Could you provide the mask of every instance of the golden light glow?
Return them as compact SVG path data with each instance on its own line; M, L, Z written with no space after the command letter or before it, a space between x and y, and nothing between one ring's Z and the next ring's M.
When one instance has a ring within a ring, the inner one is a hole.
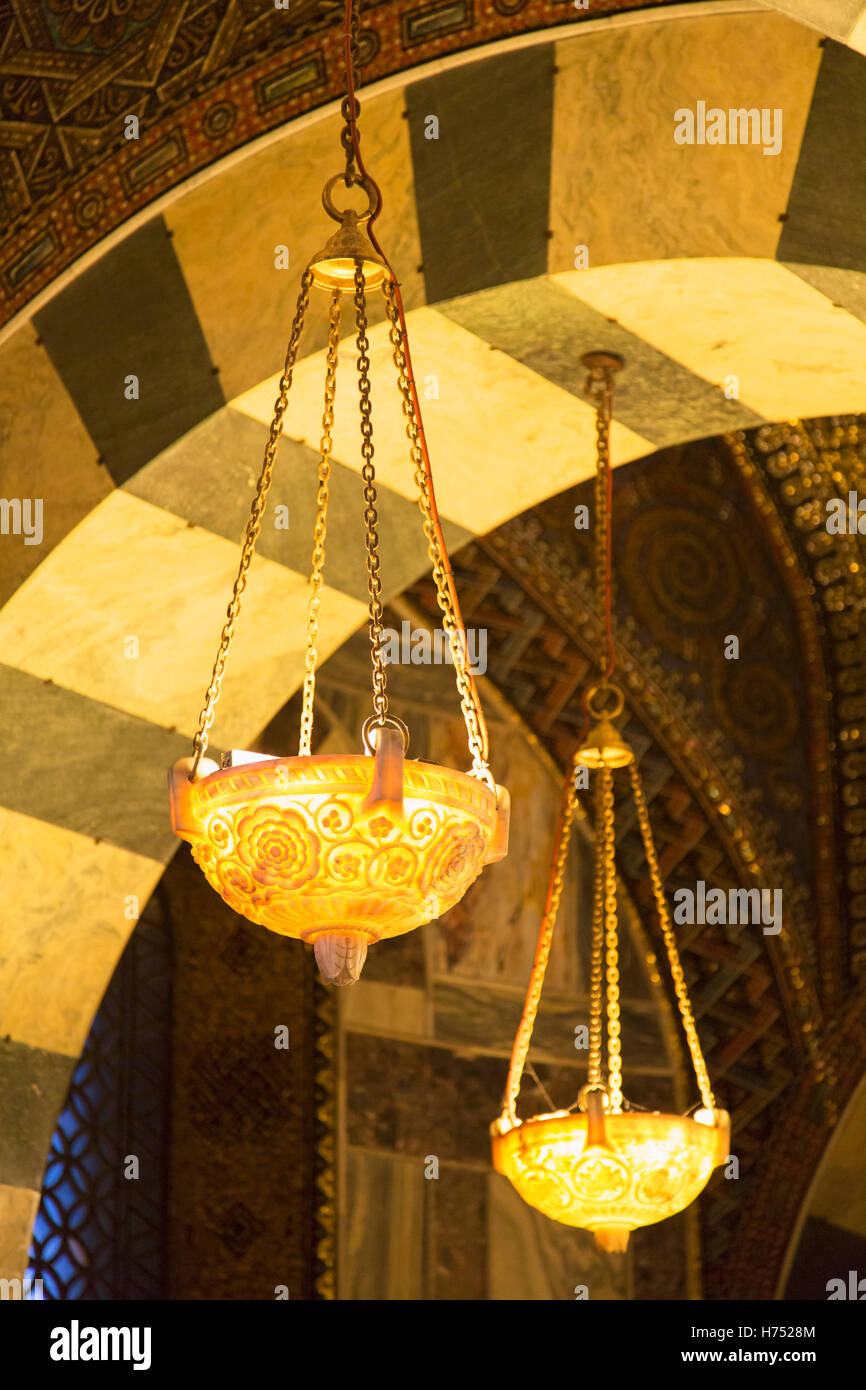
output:
M497 796L479 779L436 765L406 759L403 765L403 810L365 805L373 786L375 759L364 755L329 755L270 759L226 769L216 768L192 783L188 779L189 759L182 759L172 770L172 828L192 846L192 854L211 885L232 909L276 932L311 943L324 934L349 933L369 943L405 933L449 910L462 896L486 863L498 856Z
M333 290L337 289L345 291L352 289L354 281L356 262L347 255L327 255L324 251L312 266L315 282L320 288ZM366 289L375 289L383 283L386 273L385 268L366 256L363 261L363 271Z
M493 1126L493 1158L495 1170L507 1176L524 1201L565 1225L589 1229L603 1250L625 1250L630 1231L662 1220L685 1208L703 1190L714 1167L726 1159L730 1124L725 1111L708 1112L704 1110L689 1118L657 1113L630 1112L604 1115L604 1142L587 1143L588 1115L563 1111L535 1117L509 1128L504 1116Z
M606 719L601 719L590 731L586 739L580 746L577 756L581 765L592 770L604 768L617 769L630 765L634 760L633 752L623 739L616 728Z

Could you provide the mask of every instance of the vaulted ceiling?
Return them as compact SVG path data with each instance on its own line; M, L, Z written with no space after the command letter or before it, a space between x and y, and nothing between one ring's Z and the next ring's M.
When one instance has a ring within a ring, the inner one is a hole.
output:
M687 948L712 1060L726 1079L745 1151L781 1144L788 1123L818 1157L834 1113L856 1080L863 962L862 669L860 542L821 530L822 502L863 480L858 414L866 411L866 228L858 170L866 153L866 59L853 49L859 16L848 6L827 30L853 46L825 42L805 23L740 5L593 7L589 20L563 4L385 5L364 9L363 150L385 193L379 233L400 270L448 542L464 556L460 578L470 619L500 635L494 681L561 762L568 754L595 623L570 493L592 473L593 418L577 363L581 352L603 345L627 357L613 433L622 552L617 614L632 712L649 770L669 873L786 887L782 936L747 945L694 938ZM145 903L174 848L164 808L163 768L187 750L213 658L302 267L323 241L320 185L338 167L339 4L274 8L139 1L130 13L7 0L0 60L0 155L7 235L0 254L2 495L44 499L43 544L3 537L0 681L8 771L0 795L7 893L17 910L0 928L0 1032L9 1084L0 1119L22 1137L0 1160L0 1215L25 1243L53 1116L98 1001L132 925L128 903ZM273 501L290 507L289 531L265 530L214 735L219 746L250 746L300 680L325 327L324 300L314 307L279 458ZM391 377L382 316L371 331L385 582L391 598L422 582L426 562L399 406L377 381ZM335 652L365 617L354 408L338 391L332 533L320 649ZM771 1297L800 1192L796 1180L775 1184L754 1171L743 1210L767 1213L731 1250L733 1197L714 1188L706 1249L717 1296L748 1267ZM784 110L783 149L682 147L673 141L673 111L701 100L727 108L753 105ZM719 663L722 629L742 633L749 660ZM123 138L126 114L140 116L140 139ZM128 373L141 383L137 402L123 395ZM695 585L720 615L707 624ZM439 116L438 140L424 136L429 113Z

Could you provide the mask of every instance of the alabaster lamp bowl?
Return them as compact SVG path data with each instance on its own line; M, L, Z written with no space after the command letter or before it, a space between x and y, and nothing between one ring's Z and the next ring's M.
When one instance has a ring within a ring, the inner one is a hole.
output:
M687 1207L705 1187L714 1168L727 1158L730 1129L728 1112L700 1110L691 1118L659 1113L631 1112L604 1115L602 1131L590 1137L591 1116L561 1110L512 1125L504 1115L492 1127L494 1169L507 1177L525 1201L559 1223L592 1231L599 1246L606 1251L625 1251L631 1230L658 1222Z
M210 884L233 910L277 933L313 944L322 975L330 983L350 983L357 979L370 944L408 932L442 914L458 902L486 864L504 856L507 846L507 792L497 788L498 795L477 778L441 766L407 759L402 765L402 799L375 795L376 759L360 754L259 758L224 769L204 760L197 781L189 781L190 759L180 759L170 773L172 826L176 834L190 843L193 856Z

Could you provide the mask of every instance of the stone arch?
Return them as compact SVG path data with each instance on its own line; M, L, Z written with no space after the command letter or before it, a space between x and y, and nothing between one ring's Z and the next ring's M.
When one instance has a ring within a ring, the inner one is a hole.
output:
M627 16L558 38L539 35L390 78L365 98L364 150L386 193L381 233L402 272L419 375L440 378L426 410L451 544L482 533L589 473L592 415L574 367L580 351L601 344L624 352L634 367L620 396L614 441L618 464L671 444L788 416L866 410L866 224L836 169L860 108L826 118L831 75L813 32L776 15L701 8L693 17ZM331 107L218 164L11 320L0 348L5 495L44 501L41 545L5 536L4 608L0 611L0 672L10 768L0 807L10 915L1 930L0 1017L16 1133L0 1172L10 1268L25 1245L47 1140L69 1069L133 923L175 847L165 817L163 768L187 749L228 591L299 270L323 238L317 194L338 150ZM214 739L225 746L248 743L283 702L304 669L300 641L286 654L286 634L302 627L323 316L314 314L280 460L297 526L265 538ZM747 105L758 78L768 106L786 111L786 137L777 156L753 147L676 146L673 113L696 89L724 107ZM395 538L387 558L389 593L399 594L426 565L422 540L405 541L412 491L399 422L382 400L378 418L384 522ZM335 507L344 509L346 554L334 547L322 649L332 651L363 620L363 575L348 562L355 466L349 442L339 445ZM440 141L425 140L423 117L432 105L440 116ZM133 372L142 386L138 402L126 401L120 385ZM290 246L289 272L274 268L274 246ZM479 462L483 450L495 455L495 488ZM772 46L780 76L769 79L761 55ZM387 357L381 322L372 331L376 357ZM575 269L575 248L587 246L589 269Z

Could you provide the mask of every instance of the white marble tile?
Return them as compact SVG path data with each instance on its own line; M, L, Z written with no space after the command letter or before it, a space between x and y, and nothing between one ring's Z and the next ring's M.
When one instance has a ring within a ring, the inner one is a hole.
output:
M157 724L193 734L210 676L240 558L240 547L122 491L115 491L86 518L28 579L0 613L0 660ZM214 746L246 746L275 714L303 678L309 585L307 577L257 556L251 570L212 735ZM322 601L318 650L323 659L362 623L367 611L361 603L326 586Z
M737 376L740 401L769 420L866 411L866 325L777 262L734 258L726 260L698 259L624 265L558 275L553 278L570 292L710 382L722 386L729 375Z
M774 256L781 229L779 217L786 207L822 53L815 33L777 14L701 14L673 23L662 20L593 33L557 43L550 213L550 270L574 267L576 246L587 247L590 267L684 256ZM759 146L678 144L674 140L676 110L695 109L698 101L723 109L756 107L783 110L780 154L766 157Z
M594 474L594 413L590 406L429 307L407 315L410 343L440 513L476 534L485 534L512 516ZM387 331L382 324L370 331L371 393L376 470L384 485L414 500L416 491ZM361 471L355 344L348 337L341 343L333 453L345 465ZM298 364L285 430L290 437L310 441L319 440L325 356L319 352ZM278 379L273 378L233 401L231 406L261 421L269 421ZM624 426L614 424L611 449L615 465L651 452L654 446ZM426 398L436 389L439 398Z
M77 1057L82 1049L95 1012L136 920L126 914L143 909L164 868L156 861L17 813L0 808L0 840L4 848L4 894L15 910L0 917L0 1033L20 1042Z

